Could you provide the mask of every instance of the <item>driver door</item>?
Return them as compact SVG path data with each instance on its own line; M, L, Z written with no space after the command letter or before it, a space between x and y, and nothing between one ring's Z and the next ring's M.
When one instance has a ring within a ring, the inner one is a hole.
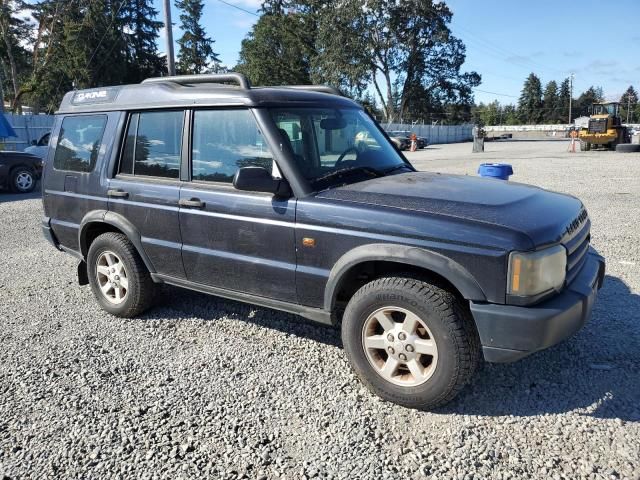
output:
M277 199L271 194L238 191L232 185L233 176L240 167L259 166L276 171L272 155L250 109L203 109L192 112L192 131L189 174L190 181L183 184L180 194L179 220L183 242L182 257L187 280L213 287L291 302L296 301L295 276L296 261L294 232L296 199Z

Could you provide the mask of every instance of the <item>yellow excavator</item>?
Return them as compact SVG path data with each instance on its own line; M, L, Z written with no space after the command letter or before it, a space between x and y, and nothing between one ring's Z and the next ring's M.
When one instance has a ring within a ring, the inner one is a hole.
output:
M594 103L589 110L590 115L587 128L581 128L578 134L582 151L587 151L600 146L607 148L611 150L615 150L618 144L629 143L629 136L626 127L622 125L621 118L619 114L620 106L619 102L608 102L604 103Z

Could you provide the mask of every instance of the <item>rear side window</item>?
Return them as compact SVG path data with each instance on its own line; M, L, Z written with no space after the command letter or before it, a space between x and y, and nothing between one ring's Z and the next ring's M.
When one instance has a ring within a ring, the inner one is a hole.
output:
M250 166L260 166L272 173L273 163L272 156L251 112L247 110L237 110L197 110L194 114L192 164L192 179L195 180L231 183L236 172L240 168Z
M149 176L179 179L181 155L182 134L184 115L184 111L163 111L161 112L149 112L135 113L131 115L120 165L119 173L141 176Z
M63 119L54 158L54 168L58 170L81 172L90 172L94 169L99 152L107 119L107 115L86 116L68 116Z

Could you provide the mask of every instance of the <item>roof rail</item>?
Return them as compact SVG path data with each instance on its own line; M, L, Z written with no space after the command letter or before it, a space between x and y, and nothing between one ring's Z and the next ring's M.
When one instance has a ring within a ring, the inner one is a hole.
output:
M331 86L325 85L286 85L276 88L288 88L293 89L314 91L318 92L331 94L339 96L343 96L341 92L336 88Z
M232 72L231 73L219 74L184 75L159 77L150 78L143 80L142 84L171 82L182 85L187 84L222 83L233 82L237 83L242 89L249 89L251 88L249 80L243 74Z

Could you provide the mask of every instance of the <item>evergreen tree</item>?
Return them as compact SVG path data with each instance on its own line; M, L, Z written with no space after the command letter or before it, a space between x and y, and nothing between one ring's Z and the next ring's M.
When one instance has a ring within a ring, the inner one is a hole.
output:
M518 103L518 112L522 122L528 124L537 124L541 122L543 117L543 106L541 80L533 73L531 73L526 80Z
M496 100L486 105L480 109L480 113L481 125L500 125L502 122L502 115L503 117L502 107L499 102Z
M620 100L621 108L621 117L623 122L634 123L634 120L637 120L635 115L634 115L638 105L638 95L633 86L629 86L625 93L621 96Z
M543 95L544 113L543 117L544 123L551 124L559 123L560 118L558 88L556 81L549 81L546 86Z
M561 123L572 123L572 119L568 119L569 111L569 106L571 93L570 84L570 79L566 77L561 84L557 103L558 111L558 118Z
M205 73L208 69L209 62L219 62L218 54L214 53L212 46L214 42L211 38L207 36L205 30L200 22L204 5L203 0L178 0L175 5L181 10L180 18L183 35L177 42L180 48L179 49L177 67L178 72L182 74L196 74Z
M503 125L518 125L519 121L518 113L515 105L509 105L504 106L503 111Z
M137 83L147 77L161 75L164 63L157 53L156 40L162 24L154 19L158 13L153 7L153 0L78 0L66 2L55 0L42 0L29 6L37 23L35 30L37 34L32 55L31 75L20 93L29 96L31 102L49 111L56 109L64 93L74 88L84 88L125 83Z
M347 0L332 3L325 0L268 0L263 3L263 15L243 43L238 68L257 84L325 83L335 85L357 98L370 87L387 121L398 120L428 121L434 119L450 122L468 121L473 100L472 88L480 84L480 76L475 72L464 72L465 45L448 30L452 12L443 1L408 0L403 2L390 2L383 0Z
M158 12L153 5L153 0L125 0L119 19L119 27L123 43L122 47L125 60L125 69L122 83L138 83L147 78L162 75L166 70L166 61L160 57L157 47L157 42L160 30L164 24L156 20Z
M314 45L315 37L314 30L308 23L310 19L305 17L303 13L266 13L262 15L249 34L242 42L239 64L236 66L236 70L246 75L254 85L284 85L311 84L311 59L314 54Z
M574 114L574 118L581 115L585 116L590 114L590 107L595 103L599 103L604 101L603 91L601 87L597 87L591 86L584 92L580 95L576 101L576 105L574 111L578 114Z
M473 107L472 106L471 113L471 123L478 126L483 127L485 124L483 118L483 113L487 106L482 102L481 102Z

